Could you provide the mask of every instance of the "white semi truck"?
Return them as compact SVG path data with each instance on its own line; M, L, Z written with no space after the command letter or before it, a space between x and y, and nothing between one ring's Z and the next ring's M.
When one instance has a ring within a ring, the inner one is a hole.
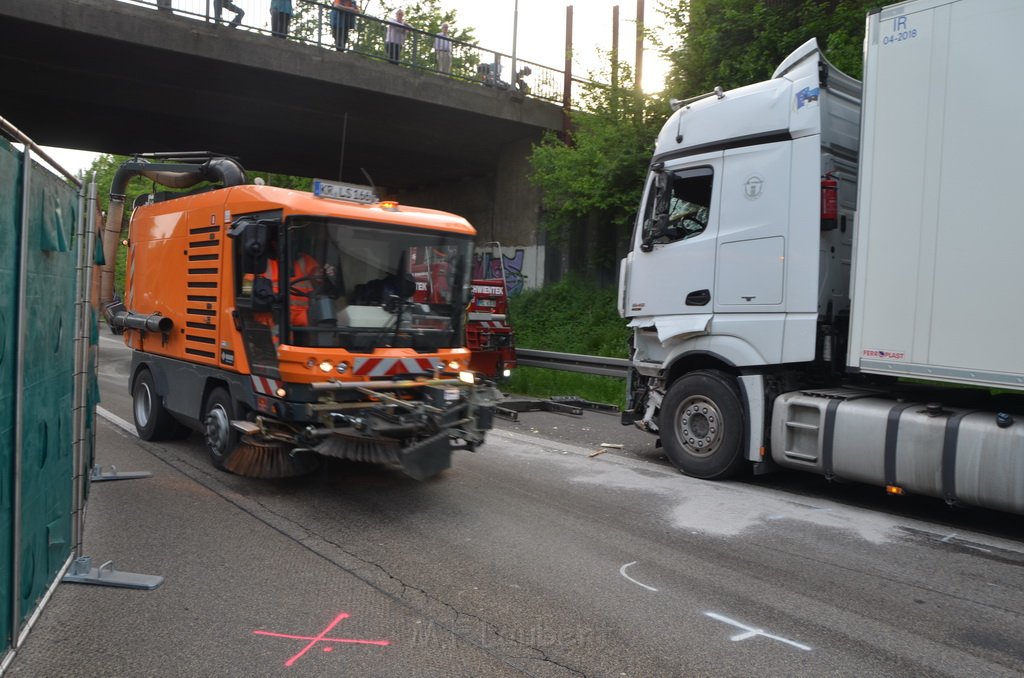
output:
M660 132L631 245L620 271L619 309L633 330L632 368L623 420L658 435L668 456L684 473L703 478L729 478L751 462L758 473L776 465L965 504L1024 514L1024 182L1020 177L1024 148L1024 3L1019 0L911 0L868 15L863 84L830 66L813 39L794 51L767 81L682 102Z

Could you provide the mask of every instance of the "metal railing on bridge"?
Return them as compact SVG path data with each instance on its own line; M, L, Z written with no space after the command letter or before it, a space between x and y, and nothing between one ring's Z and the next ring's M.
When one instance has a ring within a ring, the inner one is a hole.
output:
M278 36L293 41L333 50L342 50L377 60L389 60L399 65L457 80L508 91L511 96L536 98L565 106L565 72L517 57L514 62L510 55L451 38L451 67L444 73L434 47L437 35L412 27L406 28L406 35L397 59L389 59L385 39L390 20L356 12L351 29L344 31L339 29L340 19L332 19L335 11L330 1L293 0L294 10L287 33ZM239 7L229 0L116 0L133 5L151 7L183 17L219 24L239 30L274 36L270 16L270 0L244 3L248 10L238 14L231 7ZM582 101L582 86L593 83L573 76L569 108L578 109ZM252 11L253 4L260 6L260 11Z

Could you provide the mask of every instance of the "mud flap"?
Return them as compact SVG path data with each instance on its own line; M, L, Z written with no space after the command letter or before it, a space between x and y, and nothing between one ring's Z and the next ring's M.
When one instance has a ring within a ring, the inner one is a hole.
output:
M416 480L425 480L436 475L451 466L451 459L452 449L448 433L442 432L414 444L402 450L400 462L403 472Z

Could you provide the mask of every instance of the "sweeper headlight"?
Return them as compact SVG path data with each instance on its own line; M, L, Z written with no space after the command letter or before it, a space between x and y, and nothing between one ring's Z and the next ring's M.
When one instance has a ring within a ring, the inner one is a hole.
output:
M325 373L329 373L334 370L334 365L330 361L324 360L319 363L319 369Z
M456 360L448 361L447 367L453 371L457 371L461 369L462 365Z

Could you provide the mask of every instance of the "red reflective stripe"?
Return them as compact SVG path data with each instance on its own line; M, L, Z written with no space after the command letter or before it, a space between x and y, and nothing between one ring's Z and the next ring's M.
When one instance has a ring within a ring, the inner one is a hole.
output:
M429 358L357 358L354 362L352 373L359 376L369 376L373 377L392 376L403 374L415 374L420 373L429 374L434 371L434 360Z
M369 358L361 361L357 361L354 372L362 376L373 375L377 366L381 362L381 358Z

